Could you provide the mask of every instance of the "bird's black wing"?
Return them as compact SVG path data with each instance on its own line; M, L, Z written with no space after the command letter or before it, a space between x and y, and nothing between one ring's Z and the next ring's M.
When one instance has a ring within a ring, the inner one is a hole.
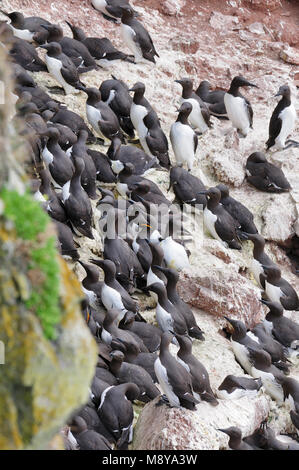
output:
M154 61L154 57L156 54L159 58L159 56L155 48L152 40L151 37L148 32L139 21L135 20L134 21L134 28L133 28L136 34L134 35L133 40L140 45L144 57L148 59Z
M193 138L194 142L194 153L196 152L198 145L198 137L196 133L194 132Z
M252 128L253 122L253 110L251 105L249 101L245 98L244 97L246 108L246 109L248 116L250 124L250 128Z
M210 114L209 109L205 106L206 107L201 107L201 112L204 120L208 127L211 127Z

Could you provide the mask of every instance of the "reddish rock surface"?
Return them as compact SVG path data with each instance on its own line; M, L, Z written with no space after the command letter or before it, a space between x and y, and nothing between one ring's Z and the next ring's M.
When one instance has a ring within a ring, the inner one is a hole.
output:
M210 270L204 269L196 275L193 272L190 277L187 272L181 276L179 284L179 292L183 299L194 308L198 308L218 317L229 316L243 321L250 329L264 317L262 305L259 301L260 295L259 289L245 277L229 269L226 263L222 269L216 269L211 266Z

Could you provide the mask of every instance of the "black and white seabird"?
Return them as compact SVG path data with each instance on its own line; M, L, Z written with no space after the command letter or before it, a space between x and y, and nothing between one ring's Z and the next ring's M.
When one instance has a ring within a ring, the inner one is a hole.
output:
M87 37L85 33L81 28L77 27L66 21L66 22L72 31L74 39L83 43L87 48L92 57L94 58L96 63L100 66L105 68L113 63L117 60L122 60L126 61L131 62L133 61L132 57L116 49L108 38Z
M124 361L124 354L120 351L115 350L110 353L112 359L110 363L110 369L116 377L120 383L124 383L133 382L138 386L140 393L137 399L145 403L149 402L161 394L156 386L155 386L151 377L145 369L138 365L129 363Z
M188 102L192 105L192 109L190 114L188 120L191 126L202 134L208 130L211 126L210 119L210 114L208 108L198 95L193 91L193 82L190 78L185 78L180 80L175 80L175 82L180 83L183 89L181 98L180 103Z
M259 349L259 350L263 348L258 344L257 340L252 339L252 337L247 334L247 329L245 324L241 321L232 319L225 316L224 317L230 324L233 328L233 332L230 339L231 343L232 349L238 362L247 373L251 375L252 364L250 360L249 347Z
M156 113L150 112L144 117L143 121L145 126L148 130L145 138L147 146L150 152L158 161L163 168L169 169L171 165L168 152L168 140L160 126L159 122L156 118Z
M193 396L192 381L192 377L185 367L178 362L169 351L169 346L172 340L173 334L169 332L166 332L162 335L159 356L155 363L155 371L160 385L168 400L170 407L184 407L191 410L195 410L198 400Z
M86 103L86 112L87 118L89 123L96 132L105 142L110 142L115 137L119 137L123 142L123 137L117 117L108 104L102 101L100 91L96 88L87 88L81 87L82 91L86 93L88 97Z
M35 103L38 108L40 112L42 112L49 109L49 105L50 101L54 106L56 101L53 101L50 95L45 92L42 88L38 86L30 75L24 71L17 74L15 78L16 84L14 92L19 96L24 92L29 92L32 96L31 100ZM58 108L58 102L57 104L57 110Z
M288 401L292 410L298 413L299 413L299 382L293 377L283 377L281 376L277 378L277 380L281 385L283 390L284 400L284 401Z
M162 332L159 328L149 323L139 322L135 321L135 315L128 315L129 311L125 317L122 323L122 328L140 337L147 348L151 353L159 350L161 340Z
M69 226L57 220L53 219L53 221L55 224L57 231L58 238L60 246L59 250L65 259L70 259L73 261L77 261L80 257L76 246L73 239L73 235L71 230Z
M177 309L183 317L185 319L188 330L189 335L192 337L204 341L203 331L199 327L196 322L194 315L191 309L187 303L185 303L178 293L177 290L177 284L179 279L179 275L177 271L173 269L169 268L164 268L160 266L154 266L155 269L160 271L166 276L167 282L166 286L168 299Z
M122 129L130 138L134 138L135 134L134 131L134 127L130 117L130 113L132 102L132 98L129 93L129 88L124 82L113 77L114 78L103 81L99 89L101 94L102 99L105 103L109 105L116 115L119 121L120 125Z
M88 196L81 184L81 176L84 170L84 161L80 158L76 158L74 161L75 171L72 177L62 188L62 201L69 219L71 222L74 229L91 239L94 239L91 226L92 222L92 207Z
M104 260L98 259L91 259L90 261L97 266L104 270L104 283L101 294L102 296L102 301L106 308L108 310L112 309L129 310L136 313L138 310L138 303L132 299L132 298L128 293L116 279L116 269L115 265L112 261L108 259Z
M131 145L123 145L119 137L113 137L111 144L108 150L107 155L111 160L111 167L115 174L119 174L124 168L124 164L130 163L134 165L134 173L137 175L142 175L152 168L157 166L157 162L156 158L149 155L139 148L135 146Z
M286 437L278 435L264 422L262 422L259 428L250 436L244 438L244 441L249 444L257 447L262 450L299 450L299 444L294 440L289 437L285 438Z
M283 394L283 389L280 381L284 379L285 375L276 367L272 363L270 354L265 351L266 350L260 349L252 348L248 345L248 350L250 358L252 364L251 371L251 375L255 378L261 378L264 387L266 391L279 405L283 403L284 399Z
M132 352L138 354L141 350L140 345L140 341L137 341L134 337L130 332L119 328L119 309L113 309L107 311L105 318L103 322L103 327L101 333L101 338L105 343L109 345L114 349L120 350L126 353Z
M289 373L289 366L287 363L288 360L286 356L284 348L278 341L274 339L268 327L267 323L263 322L256 325L247 333L252 339L257 340L259 345L266 351L270 354L273 364L278 368L284 371L286 374Z
M225 91L216 89L217 90L210 91L211 86L209 82L205 80L200 83L195 93L201 98L203 102L207 104L210 114L220 119L228 119L226 110L224 100Z
M88 132L88 136L87 143L96 143L96 137L92 133L84 121L81 116L74 112L69 110L65 107L61 107L55 111L55 113L51 120L52 123L58 123L68 127L73 131L76 136L78 136L80 131L84 130Z
M63 30L61 26L54 24L50 25L43 25L43 28L48 32L47 43L55 42L60 44L63 53L72 60L72 61L77 68L79 73L84 73L98 68L94 59L85 45L81 42L69 37L64 37Z
M42 151L42 156L45 163L48 167L54 181L61 187L71 179L74 172L74 165L72 161L68 155L62 150L58 143L60 135L58 129L49 127L44 135L48 137L48 140Z
M266 143L267 149L274 147L279 150L288 148L292 146L299 146L299 142L287 139L295 128L296 115L296 111L291 99L291 91L288 85L280 86L278 93L274 96L282 96L282 98L277 105L272 114L269 125L269 138Z
M290 319L283 315L283 309L280 303L277 303L264 300L260 300L271 310L266 314L266 319L267 324L270 328L273 335L281 344L288 348L296 350L299 346L299 325Z
M227 375L218 388L217 392L217 396L222 399L226 399L233 400L238 399L245 396L253 397L257 394L260 389L262 385L261 377L256 379L245 377L238 377L231 375Z
M93 7L97 10L100 11L105 18L111 21L115 21L115 22L119 23L123 12L122 7L127 6L129 6L129 1L127 0L92 0L91 2ZM134 15L136 16L138 15L136 11L134 11Z
M79 260L80 265L83 267L86 273L86 277L83 278L81 282L84 292L88 300L88 304L93 310L93 315L95 320L101 325L102 325L106 315L106 312L103 305L101 301L101 294L103 285L103 281L99 281L99 273L98 269L94 266L86 263L81 260Z
M144 96L145 90L145 85L141 82L136 82L133 87L128 90L134 93L133 101L131 105L130 114L131 121L138 135L141 144L143 148L146 153L151 154L151 152L147 144L146 138L148 134L148 129L144 121L145 116L151 113L151 120L155 119L159 126L159 119L156 113L148 101Z
M54 219L62 223L67 223L67 216L64 209L63 205L59 197L55 191L51 183L51 174L47 168L43 168L38 171L41 180L41 184L39 190L42 195L46 195L46 199L47 199L46 203L45 208L50 216Z
M145 274L136 254L131 248L128 243L124 240L119 232L119 227L126 227L126 215L121 210L113 209L108 212L107 224L113 223L115 228L115 236L112 237L104 236L104 259L109 259L113 261L116 267L116 278L127 291L132 291L133 288L145 282Z
M207 205L204 209L204 222L205 226L211 235L225 246L235 249L241 249L241 246L238 240L239 239L238 230L240 230L240 225L225 209L220 203L221 197L221 191L216 187L212 187L207 190L198 192L200 194L204 194L208 200Z
M160 245L155 243L149 242L149 246L152 254L152 262L147 274L147 286L151 286L149 285L156 283L161 283L166 286L167 282L167 278L159 268L161 267L163 262L164 254L163 250Z
M52 76L61 86L64 90L66 95L74 93L79 93L78 86L82 86L79 78L79 74L76 67L70 58L62 52L62 49L59 43L53 42L39 47L47 50L45 58L48 70L48 71Z
M246 137L253 123L253 111L250 103L239 91L240 87L248 86L258 88L257 85L250 82L241 76L233 77L229 90L225 93L224 97L224 101L227 112L228 117L232 123L233 127L237 129L238 133L241 137Z
M88 149L87 151L88 153L92 158L94 162L96 169L96 173L97 181L104 183L115 183L116 181L116 176L113 171L109 160L106 154L97 151L93 149Z
M280 303L285 310L299 310L299 299L297 294L295 290L288 281L281 277L281 271L278 266L274 265L270 266L263 266L264 270L266 274L265 287L265 291L268 299L274 302Z
M133 53L135 58L135 62L140 62L145 60L155 63L155 56L159 57L152 40L148 32L140 22L134 18L134 12L132 8L128 5L122 7L121 25L121 29L122 35L123 40L127 46Z
M241 451L256 450L251 446L242 440L242 434L241 430L237 427L233 426L230 427L225 429L218 429L218 431L220 431L228 435L229 436L229 440L228 444L230 448L231 449Z
M148 240L141 235L142 231L140 226L137 226L135 233L133 233L130 244L133 250L136 254L141 265L145 273L149 271L152 261L152 255L150 247L148 243ZM148 228L145 218L142 226Z
M13 35L13 31L11 30L9 25L4 25L8 29L3 31L4 27L1 28L1 42L8 45L9 49L9 55L16 63L20 65L26 70L33 72L41 72L39 71L47 72L47 67L43 60L39 57L35 47L30 43Z
M55 113L49 110L47 112L47 110L42 113L43 120L44 119L47 124L48 127L54 127L59 130L60 136L58 142L60 146L64 151L68 151L68 155L70 153L71 149L71 148L77 141L77 137L72 130L68 127L59 123L53 123L51 120Z
M247 233L254 234L258 232L258 231L254 223L254 219L253 215L246 206L241 203L229 195L229 188L224 184L218 184L216 187L220 190L221 194L221 203L224 207L227 212L240 224L241 230Z
M97 432L88 428L86 423L84 419L80 416L76 416L70 424L71 431L79 446L80 450L113 450L108 440L103 436Z
M265 240L263 236L257 233L255 234L249 234L242 231L241 238L243 239L252 241L254 246L253 251L253 258L251 262L250 269L256 281L260 288L264 289L265 287L266 272L263 266L276 266L269 256L264 252L265 244Z
M185 368L190 374L192 379L192 386L194 395L199 401L201 400L205 401L209 403L213 406L217 406L218 402L211 388L210 384L209 375L206 369L202 363L192 354L192 340L187 336L183 336L176 334L175 336L178 341L180 348L177 354L177 359Z
M157 322L159 326L163 332L169 332L169 331L181 334L183 335L188 333L188 329L184 317L180 313L176 307L172 304L168 298L166 288L162 283L157 282L147 287L148 291L156 293L158 297L158 301L156 309L156 316Z
M141 181L137 181L128 185L128 190L131 195L131 199L138 202L147 203L150 205L164 205L167 212L171 203L164 195L157 185L151 181L145 178L144 177ZM123 172L119 175L122 176Z
M190 114L192 110L192 105L188 102L184 102L178 110L179 113L176 122L172 124L170 132L170 138L177 164L181 166L186 164L188 171L192 170L195 158L195 154L197 149L198 143L198 139L197 135L188 123L188 119Z
M249 156L246 163L246 177L248 182L259 190L272 193L278 193L290 191L291 187L282 170L278 167L267 161L266 156L261 152L255 152Z
M133 437L133 424L134 414L131 401L134 401L140 394L138 386L133 383L127 383L109 387L103 392L98 410L98 414L101 420L107 429L115 438L117 442L117 449L122 450L126 450Z
M207 202L205 195L199 194L197 193L206 189L205 186L199 178L193 175L180 166L170 168L170 185L168 190L172 188L178 202L182 208L184 204L185 204L206 206Z
M97 199L98 197L96 193L96 183L97 171L93 159L87 151L86 142L88 137L88 133L84 130L80 130L77 141L72 147L71 152L71 156L73 160L78 157L84 159L84 168L83 172L81 176L81 184L90 198L93 199Z
M40 17L29 17L25 18L21 12L14 12L8 13L2 10L0 10L1 13L10 18L11 21L10 26L12 29L15 36L21 39L25 40L29 42L33 42L38 40L38 33L43 33L42 25L50 25L51 23L44 19Z

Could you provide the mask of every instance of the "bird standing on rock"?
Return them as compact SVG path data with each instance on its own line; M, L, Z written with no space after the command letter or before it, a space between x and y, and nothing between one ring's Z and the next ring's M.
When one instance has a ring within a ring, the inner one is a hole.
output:
M91 2L93 7L97 10L101 12L104 18L115 23L119 23L122 15L122 7L129 6L129 0L92 0ZM135 10L133 15L138 16L137 12Z
M236 76L232 81L229 90L225 93L224 97L224 101L228 116L233 125L237 130L240 137L246 137L253 123L253 111L250 103L239 91L240 87L248 86L258 88L257 85L250 82L241 76Z
M253 215L246 206L241 203L232 197L231 197L229 193L229 189L226 185L222 184L218 184L216 187L220 190L221 194L221 203L224 207L227 212L240 224L241 230L245 232L254 234L258 232L253 219Z
M217 90L210 91L211 86L208 81L202 81L195 92L203 101L207 106L211 115L212 115L219 119L228 119L226 110L224 102L225 91L216 89Z
M13 31L14 36L29 42L39 41L38 40L39 35L43 35L42 25L46 24L51 25L48 21L40 17L29 17L25 18L21 12L14 12L8 13L2 10L0 10L1 13L10 18L11 23L9 24Z
M192 170L195 158L195 154L197 149L198 143L198 138L196 134L193 130L188 123L188 119L190 114L192 110L192 105L188 102L184 102L178 110L179 113L176 122L172 124L170 132L170 138L177 164L181 166L185 164L187 165L188 171Z
M55 42L51 42L53 43L39 46L47 51L45 58L47 66L49 72L58 83L62 86L64 90L66 95L71 94L79 93L78 86L82 85L79 78L79 74L76 67L71 59L66 55L62 51L60 44Z
M173 357L169 351L169 346L172 340L173 334L169 332L165 332L162 336L161 341L159 358L158 356L154 366L156 375L160 385L167 398L166 402L172 407L184 407L191 410L195 410L198 403L198 400L193 396L192 379L190 374L183 365L182 365ZM162 402L166 400L162 397Z
M259 190L267 192L274 193L288 192L291 188L291 187L284 174L282 170L278 167L268 162L266 156L261 152L253 152L248 158L246 164L246 177L248 182Z
M209 111L207 107L201 99L193 90L193 82L190 78L185 78L180 80L175 80L175 82L181 84L183 88L181 103L188 102L192 105L192 110L188 118L188 120L191 126L202 134L208 130L211 125L210 119L210 115Z
M135 57L135 62L142 62L149 61L155 63L155 56L159 57L152 40L148 32L140 22L134 18L134 12L132 8L128 5L120 7L122 8L121 26L122 32L122 36L124 41L128 47L133 53Z
M74 39L81 42L88 50L90 54L94 59L96 63L101 67L105 68L113 63L117 60L124 60L132 63L132 57L116 49L108 38L87 37L82 29L66 21L66 22L72 31Z
M90 88L86 88L81 86L80 89L86 93L88 97L86 103L86 112L88 121L92 127L96 132L104 141L106 145L110 145L110 141L115 137L119 137L123 142L123 135L120 128L119 122L116 115L108 105L102 101L100 91L94 87Z
M62 201L69 219L71 222L74 229L77 230L80 234L94 240L91 227L92 221L92 209L89 197L81 185L81 176L84 170L84 161L80 158L74 158L75 171L70 181L65 184L62 189Z
M69 57L77 68L78 73L84 73L98 68L94 59L85 45L81 42L69 37L64 37L63 30L61 26L54 24L49 25L43 25L43 27L48 33L47 43L55 42L60 44L63 53Z
M206 195L208 199L207 205L204 209L204 222L205 226L211 235L217 240L221 242L224 246L240 250L241 246L237 239L239 239L238 230L240 230L240 225L225 209L220 203L221 197L221 192L216 186L207 190L201 191L198 194Z
M275 147L279 150L288 148L292 146L299 146L299 142L290 139L286 140L292 132L295 126L296 115L296 111L291 99L291 93L289 85L284 85L280 87L278 92L274 97L282 96L282 98L277 105L272 114L269 125L269 140L266 142L267 150L272 147Z

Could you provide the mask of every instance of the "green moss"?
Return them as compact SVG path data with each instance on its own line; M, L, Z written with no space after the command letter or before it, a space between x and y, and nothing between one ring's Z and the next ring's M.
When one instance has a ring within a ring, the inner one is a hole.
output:
M61 321L61 314L59 302L59 286L60 282L59 271L59 266L56 258L57 254L55 244L55 238L53 237L47 239L42 247L37 248L32 251L31 256L32 261L29 266L29 269L35 270L41 274L41 281L34 289L29 299L26 303L27 307L33 310L35 314L39 317L44 331L45 336L49 339L55 339L56 335L56 325Z
M21 196L17 191L12 191L5 188L2 188L0 192L0 197L4 203L4 214L6 217L14 222L15 228L18 236L25 240L34 240L39 233L44 232L49 219L47 214L42 210L38 202L33 199L31 195L27 193Z

